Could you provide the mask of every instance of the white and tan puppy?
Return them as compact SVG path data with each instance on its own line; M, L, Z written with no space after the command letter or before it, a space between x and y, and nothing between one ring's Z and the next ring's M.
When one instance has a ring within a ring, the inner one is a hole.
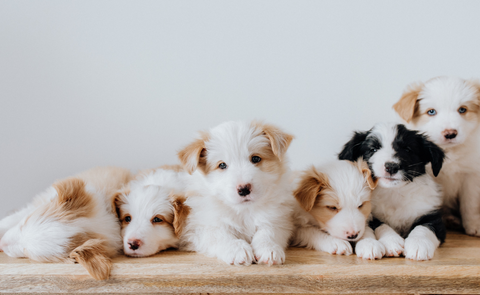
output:
M457 227L463 226L467 234L471 235L480 236L480 140L479 132L480 114L480 84L475 81L449 77L439 77L409 87L400 99L394 106L395 110L410 128L421 131L445 151L446 157L443 167L436 180L442 187L444 198L443 206L447 225Z
M358 257L366 259L380 259L385 253L385 249L381 243L376 240L374 232L366 225L370 218L372 190L376 187L376 183L373 179L367 164L359 158L358 162L342 161L337 161L318 167L313 167L303 172L294 194L301 207L300 211L296 209L296 229L292 239L292 245L324 251L333 254L341 254L348 255L352 254L352 248L350 242L356 242L355 251Z
M229 264L246 265L256 262L271 265L285 262L285 251L293 226L291 214L293 200L289 182L289 171L286 152L293 137L275 126L252 122L226 122L202 134L199 138L179 152L179 157L186 171L193 173L195 180L194 189L197 195L189 196L187 203L192 209L181 241L183 249L198 252L221 259Z
M12 257L27 257L33 260L44 262L71 261L82 264L94 278L99 280L108 279L112 265L110 258L116 255L121 249L120 226L111 203L110 196L130 180L131 176L129 170L118 168L104 167L90 170L73 177L59 181L38 196L24 209L0 221L0 228L5 232L0 242L0 248L8 255Z
M186 178L190 176L185 172L161 168L147 172L143 172L115 195L113 201L119 218L121 222L124 253L128 256L135 257L143 257L152 255L169 248L177 248L184 223L189 212L189 208L183 204L185 200L184 191Z

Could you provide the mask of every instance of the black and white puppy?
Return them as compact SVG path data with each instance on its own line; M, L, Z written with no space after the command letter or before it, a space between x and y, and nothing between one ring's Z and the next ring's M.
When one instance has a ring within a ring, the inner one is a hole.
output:
M446 231L440 210L442 203L442 199L440 187L426 171L425 166L431 162L434 177L440 172L445 156L443 150L420 133L407 129L404 125L389 123L381 123L374 126L371 130L364 132L356 132L351 140L346 143L338 159L356 161L360 156L367 162L378 184L372 195L372 212L373 218L369 225L375 232L375 237L386 247L386 256L398 256L402 254L408 259L419 260L427 260L433 258L435 250L445 241Z

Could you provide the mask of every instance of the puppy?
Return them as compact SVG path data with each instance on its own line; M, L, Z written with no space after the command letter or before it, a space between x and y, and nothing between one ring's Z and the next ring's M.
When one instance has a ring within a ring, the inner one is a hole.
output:
M431 176L426 173L425 167L429 162L436 177L440 171L444 158L444 151L417 131L408 130L404 125L388 124L381 123L374 126L371 130L364 132L356 132L351 140L345 145L343 150L339 155L339 159L354 161L360 156L367 162L374 176L378 182L378 186L373 193L372 200L372 214L374 218L370 224L377 238L385 246L386 256L398 256L403 253L406 258L416 260L427 260L433 258L436 248L445 241L446 229L442 221L440 209L442 201L440 189Z
M343 254L348 255L352 254L352 248L350 242L357 242L355 249L357 256L366 259L381 259L385 253L385 247L376 240L373 230L366 225L371 213L371 192L376 187L376 183L373 179L367 163L360 159L355 163L344 161L337 161L317 168L313 167L304 172L294 193L296 199L302 208L295 210L296 229L292 239L292 245L321 250L333 254Z
M80 263L97 280L108 279L112 265L111 258L116 255L121 248L120 226L108 197L130 180L131 176L129 170L118 168L104 167L90 170L73 177L65 179L55 183L44 192L40 194L24 209L0 221L0 227L5 233L0 242L0 248L8 255L12 257L27 257L33 260L44 262L52 262L69 261Z
M187 203L192 209L181 240L181 249L198 252L220 259L229 264L246 265L256 262L271 265L285 262L285 251L293 226L291 215L293 198L289 182L289 172L286 152L293 137L274 126L256 122L227 122L201 134L201 136L178 153L184 168L195 177L194 186L190 191L195 191L197 195L189 195Z
M185 186L184 179L189 175L175 167L165 167L161 169L154 169L142 172L125 187L116 193L112 199L119 219L121 223L124 253L128 256L135 257L141 257L150 256L168 248L177 248L184 223L189 212L189 208L184 205L185 198L183 194Z
M444 149L447 157L442 170L436 180L443 188L443 198L444 218L449 226L458 229L464 228L468 235L480 236L480 180L480 138L479 134L480 110L480 84L474 81L448 77L439 77L430 80L425 83L416 84L408 88L400 99L393 107L410 128L418 130L426 134L435 143Z

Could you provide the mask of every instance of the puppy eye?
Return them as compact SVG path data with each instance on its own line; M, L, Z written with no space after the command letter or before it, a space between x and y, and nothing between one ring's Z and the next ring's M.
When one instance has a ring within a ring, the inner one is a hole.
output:
M163 221L163 220L157 217L155 217L152 219L152 223L159 223Z
M333 211L337 211L338 210L337 207L333 206L326 206L329 210Z
M218 167L221 169L226 169L227 168L227 164L223 162L221 163L220 163Z
M459 113L462 114L467 112L467 109L464 107L460 107L458 110Z
M258 156L254 156L251 158L251 162L255 164L261 161L261 158Z
M427 114L431 116L433 116L437 114L436 110L435 109L431 109L427 111Z
M357 207L359 208L359 209L363 207L364 204L363 203Z
M131 222L131 218L132 220L131 216L126 216L124 219L124 221L128 223Z
M377 148L372 148L371 147L370 152L375 153L373 152L377 152Z

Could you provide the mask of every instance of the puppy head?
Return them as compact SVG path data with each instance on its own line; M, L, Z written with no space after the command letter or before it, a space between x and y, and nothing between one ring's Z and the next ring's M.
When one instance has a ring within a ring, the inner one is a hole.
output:
M364 132L356 132L350 141L346 143L343 150L339 155L339 159L354 161L361 157L367 162L374 176L379 181L379 185L383 187L392 187L401 186L413 180L414 178L425 174L425 165L431 162L434 175L437 176L440 171L445 156L443 150L424 136L416 131L409 130L403 125L383 123L374 126L371 130Z
M318 170L314 167L304 172L297 188L293 194L303 209L310 213L319 223L322 229L331 235L344 240L355 241L359 240L364 234L367 219L371 211L371 191L376 187L376 183L373 179L367 164L361 159L355 163L347 161L337 161Z
M121 224L121 231L123 242L124 253L129 256L136 257L143 257L153 255L161 251L171 247L177 247L178 241L183 228L184 223L189 213L189 207L184 205L185 198L183 196L172 194L170 189L151 183L148 179L152 176L148 174L145 179L135 181L130 184L130 188L126 188L116 193L112 198L117 213Z
M286 171L286 158L285 154L293 137L274 126L256 122L249 123L243 122L228 122L211 129L209 133L202 133L200 138L189 145L178 153L180 159L185 169L190 173L200 169L208 183L213 195L221 199L221 201L232 206L246 206L253 203L257 203L264 196Z
M461 144L472 135L472 133L477 127L480 120L480 85L478 82L449 77L438 77L428 81L424 84L419 84L409 87L404 93L400 99L393 107L400 117L415 128L427 134L431 140L440 146L446 148Z

